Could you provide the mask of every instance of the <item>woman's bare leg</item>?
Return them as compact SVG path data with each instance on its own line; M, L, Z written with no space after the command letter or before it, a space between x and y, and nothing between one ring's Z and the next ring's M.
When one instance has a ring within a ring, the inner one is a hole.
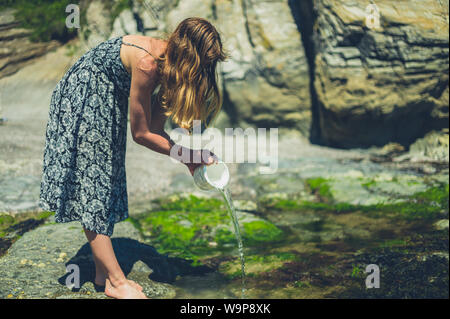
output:
M94 255L93 257L95 265L95 278L94 283L99 286L104 286L106 282L106 271L101 264L101 263ZM86 234L86 229L85 232Z
M87 238L90 243L96 266L96 284L101 284L102 278L105 278L105 294L111 297L118 298L147 298L142 292L142 287L131 281L127 280L117 261L112 245L110 237L84 229Z

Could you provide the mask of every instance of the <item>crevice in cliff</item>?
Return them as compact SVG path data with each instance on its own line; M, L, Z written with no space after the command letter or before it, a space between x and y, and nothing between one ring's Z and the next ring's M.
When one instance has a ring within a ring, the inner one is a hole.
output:
M214 0L211 5L212 16L215 21L217 21L218 17L217 12L217 8L216 1L218 0Z
M231 100L224 84L222 86L223 110L227 115L229 117L230 123L233 126L238 124L239 120L238 112L237 111L236 106Z
M240 0L244 19L245 23L245 27L249 42L252 47L255 47L249 25L248 18L247 9L247 5L246 0Z
M314 84L315 78L315 66L316 46L314 40L314 27L317 16L317 11L314 5L314 0L289 0L288 3L291 9L294 20L301 35L301 38L307 60L308 65L310 82L309 87L311 103L311 113L312 115L310 131L310 138L311 143L320 144L321 139L321 135L319 121L319 105L317 95Z
M137 28L137 30L141 33L145 33L144 24L140 16L135 12L133 12L133 17L136 22Z

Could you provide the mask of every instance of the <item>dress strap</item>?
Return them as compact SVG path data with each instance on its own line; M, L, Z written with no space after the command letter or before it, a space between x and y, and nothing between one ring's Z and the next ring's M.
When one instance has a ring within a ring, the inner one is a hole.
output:
M122 41L122 44L135 47L141 49L145 51L149 54L156 60L158 59L154 57L156 56L153 56L150 52L143 48L137 45L130 43L129 43Z

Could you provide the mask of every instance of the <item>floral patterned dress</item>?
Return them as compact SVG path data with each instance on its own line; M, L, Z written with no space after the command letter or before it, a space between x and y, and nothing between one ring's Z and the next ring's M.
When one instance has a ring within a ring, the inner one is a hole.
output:
M114 224L128 218L128 203L125 164L128 104L131 77L124 67L120 58L120 50L122 43L122 37L115 37L100 44L85 53L67 72L55 87L51 99L47 126L39 204L41 208L55 212L55 221L61 223L79 220L83 227L96 233L112 236Z

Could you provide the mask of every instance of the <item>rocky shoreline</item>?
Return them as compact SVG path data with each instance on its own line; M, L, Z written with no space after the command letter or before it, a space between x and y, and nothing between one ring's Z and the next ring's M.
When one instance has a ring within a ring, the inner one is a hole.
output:
M370 151L340 150L309 144L295 133L282 134L279 147L280 159L277 174L260 175L257 164L232 165L231 188L243 233L246 258L248 295L255 298L442 298L448 297L448 162L434 160L426 163L422 154L419 162L414 162L410 153L394 153L390 147ZM133 188L130 204L130 219L117 225L115 248L123 254L121 261L126 267L128 276L140 282L151 298L237 298L240 292L240 274L231 223L218 194L206 194L193 189L194 185L187 172L167 175L170 179L167 187L151 193ZM104 298L103 293L95 291L92 281L93 261L79 223L55 224L51 213L0 214L0 241L4 250L0 262L0 298ZM390 283L396 278L396 284L385 284L382 290L369 291L364 288L364 268L369 263L378 263L382 270L382 282ZM72 263L80 264L82 269L82 289L70 289L65 286L66 266ZM154 182L153 169L135 171L135 163L127 167L131 173L147 176ZM141 151L130 148L128 166ZM392 159L401 157L401 167ZM399 268L397 264L407 264L407 268Z

